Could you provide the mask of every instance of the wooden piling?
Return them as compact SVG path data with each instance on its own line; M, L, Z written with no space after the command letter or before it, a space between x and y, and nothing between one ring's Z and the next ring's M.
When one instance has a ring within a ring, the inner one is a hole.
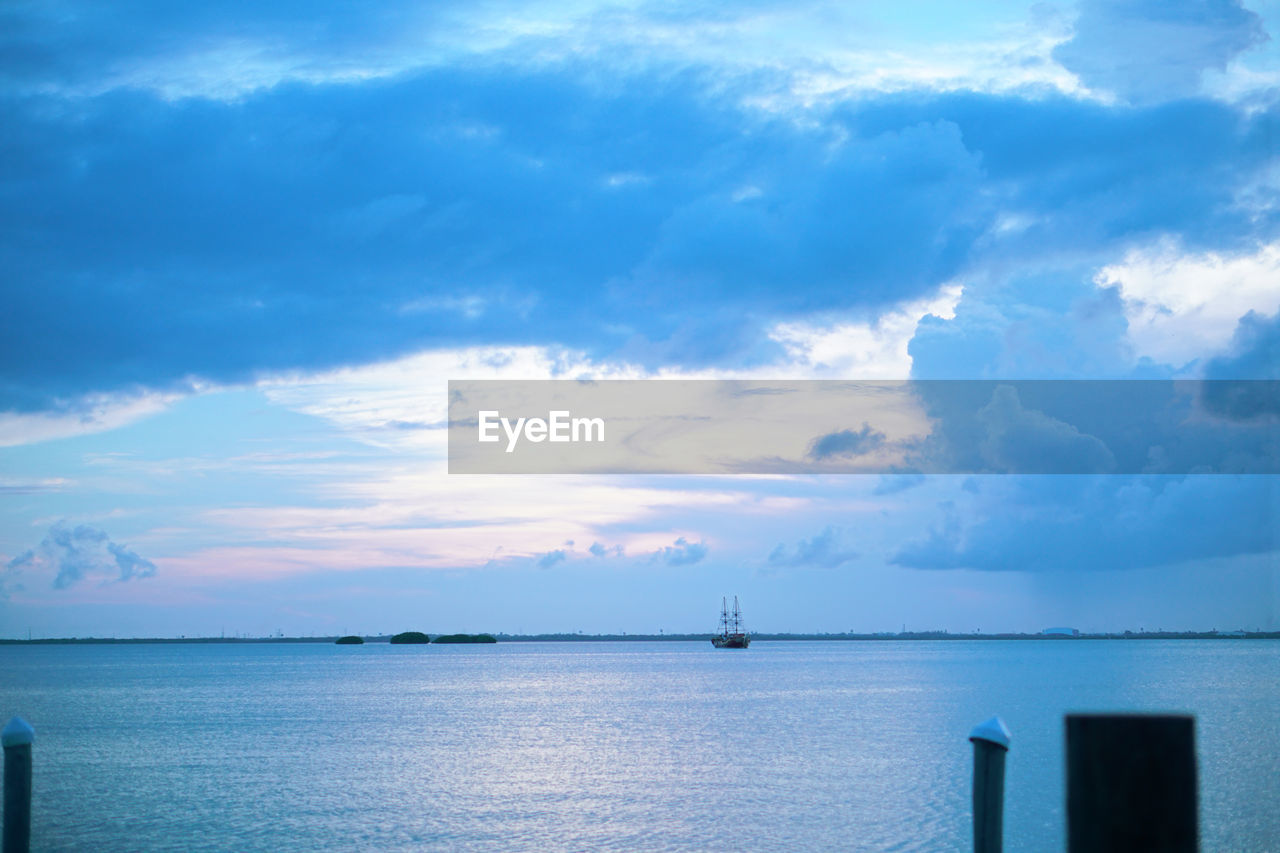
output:
M28 853L30 845L30 826L32 775L32 746L34 739L34 729L20 717L13 717L0 733L0 742L3 746L4 760L3 853Z
M1187 715L1097 714L1075 714L1066 716L1068 853L1109 853L1123 851L1161 851L1165 853L1195 853L1198 849L1198 804L1194 717Z
M973 808L974 853L1002 853L1005 760L1010 744L1010 732L998 715L978 725L971 732L969 738L974 745Z

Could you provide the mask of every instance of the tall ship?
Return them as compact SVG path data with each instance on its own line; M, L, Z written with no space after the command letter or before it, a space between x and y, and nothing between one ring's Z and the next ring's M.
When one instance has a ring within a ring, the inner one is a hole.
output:
M712 638L711 643L717 648L748 648L750 641L750 636L742 630L742 618L737 596L735 596L734 606L731 614L727 607L727 598L722 600L722 611L720 617L720 633Z

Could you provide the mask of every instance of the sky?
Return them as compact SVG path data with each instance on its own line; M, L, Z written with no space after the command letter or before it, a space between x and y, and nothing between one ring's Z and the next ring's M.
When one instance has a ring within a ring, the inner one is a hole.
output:
M6 3L0 26L0 636L188 636L480 631L711 632L722 595L738 595L753 631L1280 629L1280 483L1274 475L449 475L444 424L449 379L1280 379L1280 47L1280 3L1224 0L1049 3L583 2L117 4L68 1Z

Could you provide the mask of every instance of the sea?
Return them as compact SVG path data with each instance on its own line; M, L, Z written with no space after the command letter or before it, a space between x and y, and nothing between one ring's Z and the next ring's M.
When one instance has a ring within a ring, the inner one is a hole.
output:
M32 851L75 851L952 851L971 849L972 727L998 714L1012 731L1005 794L1005 850L1065 850L1064 714L1076 711L1191 712L1196 718L1203 851L1280 851L1280 641L1226 640L757 641L747 650L715 650L709 642L516 643L428 646L280 644L0 646L0 714L21 716L34 726Z

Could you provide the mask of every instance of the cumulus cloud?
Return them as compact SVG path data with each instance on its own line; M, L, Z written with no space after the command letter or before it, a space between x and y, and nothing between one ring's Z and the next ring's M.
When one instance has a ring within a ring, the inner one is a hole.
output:
M156 572L156 565L125 546L113 542L105 531L88 525L71 526L62 521L51 527L38 546L23 553L8 563L7 570L12 576L30 571L39 571L53 575L52 586L58 589L67 589L86 579L96 579L104 583L121 582L153 576Z
M826 568L834 568L857 558L860 555L845 542L845 530L829 525L818 534L808 539L802 539L794 546L789 547L781 543L769 554L768 563L775 566L794 566Z
M1251 311L1240 319L1227 351L1208 362L1205 373L1207 379L1244 380L1280 380L1280 311L1269 317Z
M1227 352L1207 363L1205 372L1208 379L1216 380L1206 385L1204 403L1208 410L1235 420L1251 420L1262 417L1273 418L1280 415L1280 357L1280 312L1268 318L1251 311L1241 319Z
M670 566L683 566L695 564L705 558L709 551L708 547L704 542L690 543L683 537L679 537L672 545L663 547L655 553L655 557Z
M1240 0L1084 0L1080 5L1072 39L1056 46L1052 56L1089 86L1111 92L1133 102L1182 97L1198 92L1204 70L1223 69L1234 56L1268 39L1259 15L1244 8Z
M567 552L563 549L557 549L540 555L535 561L535 566L540 569L547 569L567 560Z
M624 550L622 545L606 546L599 542L593 542L588 549L589 553L594 557L601 558L613 556L619 557L623 556Z

